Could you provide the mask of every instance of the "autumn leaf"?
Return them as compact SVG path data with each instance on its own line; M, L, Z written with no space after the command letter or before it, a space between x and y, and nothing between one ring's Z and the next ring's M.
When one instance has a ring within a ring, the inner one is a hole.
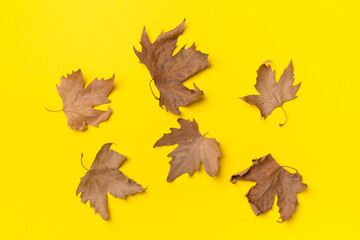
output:
M141 39L142 52L137 51L134 46L134 51L140 60L140 62L146 65L155 84L160 93L160 97L158 98L160 107L165 106L167 111L170 111L175 114L180 113L179 106L185 106L195 101L203 95L203 92L194 84L194 90L189 89L182 84L185 80L209 66L207 59L208 55L195 50L195 46L194 44L189 48L185 49L185 45L181 50L173 56L171 55L176 47L178 37L182 34L185 22L185 19L181 24L171 31L160 34L153 44L150 42L144 27Z
M283 103L297 97L295 95L300 87L301 83L293 86L294 78L292 60L284 71L277 84L275 78L275 71L272 71L270 66L265 65L270 61L268 61L262 64L257 72L258 75L257 80L255 87L260 94L261 95L250 95L243 97L239 98L243 100L248 103L256 106L260 109L261 115L264 119L271 114L276 107L280 107L284 110L282 107ZM278 124L282 126L286 123L286 119L284 124ZM286 112L284 111L284 112L286 116Z
M95 213L98 212L104 220L108 220L109 217L107 205L107 192L108 192L115 197L119 198L126 199L126 196L145 191L141 186L131 179L127 177L120 171L118 169L125 160L127 158L113 150L110 150L112 143L107 143L102 146L89 170L81 180L76 193L77 196L81 191L81 201L85 203L90 200L90 206L94 208Z
M181 127L180 129L171 128L171 133L166 134L155 143L154 148L160 146L167 146L177 144L179 145L167 156L173 158L170 162L171 167L168 176L167 181L170 182L185 173L188 173L191 177L194 172L199 170L201 162L203 165L205 170L209 176L213 177L217 175L219 163L217 158L221 158L221 154L218 142L213 138L206 138L200 134L197 123L194 119L193 122L179 118L178 121Z
M279 206L280 217L283 222L291 218L292 215L295 211L296 206L298 205L297 198L297 193L307 188L306 184L302 183L302 177L296 170L296 173L291 173L285 170L284 167L279 165L269 153L268 155L261 158L253 160L253 166L250 167L239 173L235 174L231 177L231 182L236 183L236 181L255 181L256 185L252 187L246 196L253 211L256 215L262 214L271 209L274 201L275 194L277 195L278 199L277 205Z
M105 104L111 101L107 98L112 89L115 77L114 74L111 79L107 80L102 79L100 80L95 79L84 89L83 75L80 69L78 71L74 72L66 77L62 77L59 85L56 86L63 103L63 110L67 118L69 127L73 129L82 131L87 129L87 125L98 126L99 123L107 120L112 113L112 110L109 106L107 111L103 111L92 108L95 106Z

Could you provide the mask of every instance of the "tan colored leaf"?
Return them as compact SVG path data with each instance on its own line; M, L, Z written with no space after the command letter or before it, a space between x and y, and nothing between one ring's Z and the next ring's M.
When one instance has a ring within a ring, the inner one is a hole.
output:
M217 175L219 163L217 158L221 158L221 154L218 142L213 138L206 138L200 134L197 123L194 119L193 122L179 118L178 121L181 127L180 129L171 128L172 133L166 134L155 143L154 148L160 146L166 146L178 144L178 147L173 150L168 156L173 158L170 162L171 167L168 176L167 181L170 182L185 173L188 173L191 177L194 172L199 170L201 162L203 164L204 168L208 175L212 177Z
M151 43L144 27L141 39L142 52L137 51L134 46L134 51L140 60L140 62L146 65L154 82L160 93L159 103L160 107L165 106L167 111L170 111L175 114L180 113L179 106L185 106L196 100L204 94L194 83L194 90L189 89L182 84L185 80L209 66L207 59L208 55L195 50L195 46L193 45L189 48L185 50L185 46L177 53L173 57L172 54L176 46L178 37L182 34L185 22L185 19L181 24L171 31L160 34L153 44Z
M281 107L284 102L288 101L297 97L296 94L301 84L301 82L293 87L294 77L292 60L284 71L277 84L275 78L275 71L272 71L270 66L265 65L268 61L262 64L257 72L258 73L257 82L255 86L260 95L250 95L243 97L239 98L243 100L248 103L256 106L260 109L261 115L264 119L271 114L273 110L277 107ZM284 124L280 124L281 127Z
M76 193L77 196L81 191L81 202L86 203L89 199L91 207L94 207L94 211L99 213L104 220L108 220L109 217L107 205L107 192L108 192L115 197L119 198L126 199L126 196L145 191L141 186L131 179L127 177L120 171L118 169L125 160L127 158L113 150L110 150L112 143L107 143L102 146L89 170L81 180Z
M83 75L80 69L74 73L74 70L70 76L68 73L67 77L62 77L59 85L56 86L63 103L63 110L67 118L69 127L73 129L82 131L86 129L87 125L98 126L99 123L107 120L112 113L112 109L109 106L107 111L103 111L94 109L92 107L111 102L108 98L107 98L112 89L115 77L114 74L111 79L107 80L102 79L100 80L95 79L84 89Z
M237 181L255 181L256 185L252 187L246 195L252 209L256 215L262 214L271 209L274 201L275 194L277 194L278 200L277 204L279 207L280 217L283 222L289 219L295 211L296 205L298 205L297 198L297 193L307 188L306 184L302 183L302 177L297 171L294 174L287 171L275 161L273 157L270 154L259 159L253 160L253 166L239 173L233 175L230 181L234 183Z

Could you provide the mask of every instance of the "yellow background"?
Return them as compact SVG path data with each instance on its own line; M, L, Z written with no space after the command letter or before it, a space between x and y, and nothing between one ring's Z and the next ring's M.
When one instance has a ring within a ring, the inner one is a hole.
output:
M252 237L265 239L353 238L358 237L359 206L359 102L358 97L360 85L359 67L359 1L213 1L209 0L155 1L7 1L2 3L0 28L1 34L1 86L0 90L1 110L1 193L0 204L1 210L0 239L198 239L244 239ZM202 100L179 110L183 113L177 116L161 109L151 93L148 84L151 78L145 66L140 64L132 49L134 45L140 50L140 35L145 24L152 42L162 30L167 31L177 26L186 17L185 33L179 37L178 46L195 42L198 50L209 54L210 68L186 81L186 86L191 87L194 81L205 94ZM254 215L244 195L254 183L247 182L229 183L231 175L249 167L252 159L261 157L271 152L279 164L297 168L310 188L298 195L299 205L292 219L283 224L276 223L279 216L277 204L267 213L258 217ZM113 149L129 157L120 169L128 176L149 189L144 193L128 197L127 201L108 196L110 219L107 223L87 205L82 204L75 192L81 178L86 172L80 164L80 155L84 152L84 165L89 167L101 146L108 142L114 142ZM215 137L220 144L223 155L218 176L210 178L202 168L190 178L185 174L172 183L166 182L170 159L166 156L175 146L152 149L153 143L172 127L178 127L177 117L196 119L202 134L209 132L207 137ZM115 88L109 97L113 114L108 121L81 133L68 128L64 113L49 113L43 108L62 109L62 103L55 87L61 76L80 68L83 72L86 85L95 78L109 78L115 73ZM258 109L238 99L238 97L256 93L254 86L258 67L266 60L273 60L277 79L292 58L294 65L295 83L302 82L297 99L283 104L288 116L288 123L282 129L278 126L285 118L281 108L276 109L266 120L262 120Z

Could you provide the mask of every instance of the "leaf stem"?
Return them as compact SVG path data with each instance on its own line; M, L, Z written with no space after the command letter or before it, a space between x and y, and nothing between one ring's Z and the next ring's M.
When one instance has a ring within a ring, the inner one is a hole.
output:
M287 121L287 116L286 112L283 107L282 105L280 106L284 113L286 118L284 123L282 124L279 124L279 125L281 128L284 124L285 126L285 124Z
M283 168L289 168L295 170L298 175L299 173L297 170L297 169L294 168L289 166L280 166Z
M82 162L83 158L83 152L81 155L81 164L84 169L88 170L90 169L87 169L83 164L83 160Z
M149 83L149 86L151 91L153 95L156 100L159 100L159 98L155 96L155 95L152 89L151 82L155 80L153 79L151 79Z
M206 134L207 136L208 132L207 132L203 135L204 138Z
M50 112L61 112L65 110L50 110L47 108L44 109Z

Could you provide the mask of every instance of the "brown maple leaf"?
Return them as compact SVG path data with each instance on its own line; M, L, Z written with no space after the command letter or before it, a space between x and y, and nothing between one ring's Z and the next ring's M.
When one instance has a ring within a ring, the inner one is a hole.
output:
M247 198L252 209L256 215L262 214L271 209L274 201L275 194L277 194L278 200L277 204L279 207L280 217L283 222L289 219L295 211L296 205L298 205L297 198L297 193L307 188L307 185L302 183L302 177L297 171L294 174L287 171L275 161L271 154L268 155L261 158L253 160L253 166L250 167L239 173L235 174L231 177L231 182L235 183L237 180L246 181L255 181L256 185L252 187L246 195Z
M94 208L95 213L98 212L104 220L108 220L107 193L108 192L115 197L126 199L126 196L145 191L141 186L131 179L127 177L118 169L125 160L127 158L113 150L110 150L112 143L107 143L102 146L88 172L82 177L76 193L77 196L81 191L81 202L86 203L89 199L90 203L90 206Z
M160 34L153 44L150 42L144 27L141 39L142 52L137 51L134 46L134 51L140 60L140 62L146 65L155 84L160 93L160 98L158 98L160 107L165 106L167 111L170 111L175 114L180 113L179 106L185 106L196 100L204 94L194 83L194 90L189 89L182 84L185 80L209 66L207 59L208 55L195 50L194 43L189 49L181 48L179 52L172 56L173 51L176 47L178 37L182 34L185 22L185 19L181 24L171 31Z
M74 72L66 77L62 76L59 87L57 84L57 90L62 99L63 105L63 110L67 118L69 127L73 129L82 131L86 129L87 125L98 126L99 123L107 120L112 113L112 110L109 106L107 111L103 111L94 109L92 107L111 102L108 98L107 98L112 89L115 77L114 74L111 79L107 80L102 79L100 80L95 79L84 89L83 75L80 69L78 71Z
M261 115L264 119L271 114L273 110L277 107L281 107L286 115L286 113L282 107L283 103L292 99L296 98L295 94L296 94L301 84L299 83L293 87L294 77L292 60L284 71L277 84L275 78L275 71L272 71L270 66L265 65L271 61L267 61L261 65L257 73L258 74L257 81L255 87L260 94L261 95L250 95L243 97L239 98L250 104L255 105L260 109ZM278 124L282 126L286 123L286 119L284 124Z
M188 173L191 177L194 172L199 170L202 161L205 170L209 176L213 177L217 175L219 163L217 158L221 158L221 154L218 142L213 138L206 138L200 134L197 123L194 119L193 122L179 118L178 121L181 127L180 129L171 128L172 133L166 134L155 143L154 148L160 146L167 146L177 144L179 145L167 156L173 158L170 162L171 167L167 179L168 183L172 181L183 174Z

